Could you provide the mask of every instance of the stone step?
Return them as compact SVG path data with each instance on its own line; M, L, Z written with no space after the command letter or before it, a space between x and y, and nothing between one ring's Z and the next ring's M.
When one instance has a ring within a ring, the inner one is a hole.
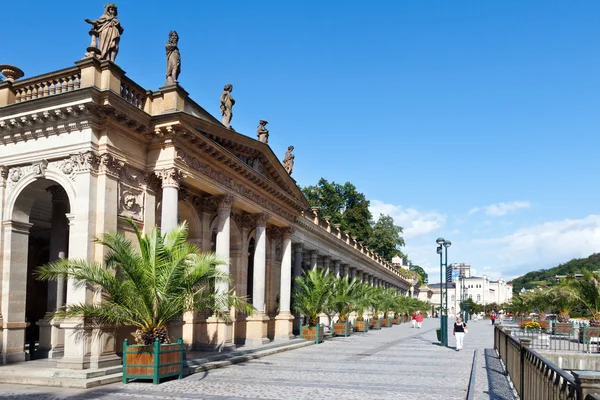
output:
M7 366L2 369L2 374L0 374L0 382L4 382L2 380L3 376L23 376L35 378L54 378L74 379L85 380L97 378L109 375L113 375L118 373L122 373L122 367L118 366L94 370L74 370L51 368L28 368L27 366L19 367L13 367Z
M10 375L0 374L0 383L8 384L35 385L53 387L76 388L82 389L95 387L112 383L121 382L122 378L122 374L120 371L119 373L101 376L87 379L47 377L27 375Z

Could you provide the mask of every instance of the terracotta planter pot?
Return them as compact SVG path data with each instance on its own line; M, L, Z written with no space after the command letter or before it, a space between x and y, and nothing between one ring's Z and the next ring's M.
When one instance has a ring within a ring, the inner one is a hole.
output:
M176 344L162 344L157 340L152 346L138 345L129 345L127 338L124 342L123 349L123 375L122 379L123 383L128 383L128 379L152 379L154 384L159 384L161 379L166 377L177 376L180 380L183 376L183 369L185 357L183 342L181 337Z
M345 321L347 322L335 323L334 322L333 336L342 336L346 337L350 336L351 332L352 332L352 328L349 322Z
M368 322L363 320L364 321L355 321L354 326L354 331L357 332L367 332L369 328Z

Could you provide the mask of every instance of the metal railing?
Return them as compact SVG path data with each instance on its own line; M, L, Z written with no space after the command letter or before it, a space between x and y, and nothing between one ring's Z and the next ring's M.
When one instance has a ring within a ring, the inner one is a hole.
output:
M506 372L510 379L520 398L524 400L548 400L552 399L565 400L582 400L581 391L573 376L547 360L533 349L529 348L532 339L525 337L517 338L512 336L503 327L496 327L494 331L494 346L504 364Z
M548 326L541 329L537 329L523 328L518 325L505 324L504 327L509 334L515 338L527 338L531 340L530 348L548 351L563 351L572 352L595 353L600 352L600 331L596 328L592 328L585 324L572 323L559 323L556 321L548 321Z

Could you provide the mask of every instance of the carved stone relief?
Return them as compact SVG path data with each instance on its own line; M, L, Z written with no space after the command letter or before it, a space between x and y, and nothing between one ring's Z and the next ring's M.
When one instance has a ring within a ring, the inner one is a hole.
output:
M145 193L142 189L131 186L121 182L119 184L119 199L118 212L119 216L131 218L138 221L143 221L144 213Z

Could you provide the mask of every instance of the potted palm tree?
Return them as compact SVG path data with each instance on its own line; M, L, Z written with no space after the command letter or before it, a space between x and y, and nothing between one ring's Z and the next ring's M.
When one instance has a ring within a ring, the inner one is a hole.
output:
M358 285L356 290L356 294L353 311L357 311L357 317L354 323L354 331L359 332L367 332L369 328L369 323L364 318L364 311L370 306L371 302L371 298L373 294L373 287L367 283L362 282Z
M569 283L570 286L575 289L578 299L588 310L590 314L589 327L579 330L579 341L585 343L589 343L591 338L598 338L600 335L600 273L587 270L584 270L582 279L571 279Z
M381 324L382 320L380 316L382 309L383 304L384 306L384 296L383 289L378 287L374 287L370 305L373 312L373 317L369 324L369 329L381 329Z
M381 309L383 313L383 317L380 324L384 327L392 327L392 315L389 315L394 313L393 308L396 302L398 296L393 289L384 289L381 294L380 305Z
M295 309L306 318L307 325L301 325L300 335L303 339L313 341L317 344L323 342L324 338L323 325L319 323L320 315L331 305L331 298L332 276L319 269L307 271L301 276L295 278L298 288L294 290L293 297Z
M332 297L331 301L333 310L338 316L338 321L333 324L332 336L342 336L346 337L350 335L351 331L351 325L348 319L349 314L354 310L356 301L361 283L356 279L351 280L347 277L341 277L335 279L333 283Z
M569 323L570 317L570 312L580 304L580 301L577 296L577 293L573 287L568 285L566 282L561 282L560 285L550 288L549 295L552 306L558 313L557 320L553 327L553 334L564 334L573 335L573 324Z
M226 320L230 319L231 306L251 314L253 309L244 298L238 297L229 292L213 291L214 282L231 278L216 267L224 263L213 253L202 253L198 247L186 241L188 231L186 222L163 235L156 227L149 235L141 234L133 220L128 220L136 236L136 244L120 233L106 233L95 241L108 249L104 262L69 259L60 260L39 267L36 272L37 278L45 281L66 277L75 281L101 296L102 301L92 304L70 304L50 315L58 318L81 317L88 323L101 329L105 326L130 326L137 329L135 336L138 344L132 345L125 341L123 355L123 379L125 383L132 378L152 378L155 384L165 376L182 375L184 359L183 344L180 339L176 345L172 343L168 330L169 322L181 319L185 312L208 311Z
M546 321L546 311L550 308L551 304L551 300L548 288L539 288L534 290L523 293L523 300L527 303L534 309L538 311L538 321Z

